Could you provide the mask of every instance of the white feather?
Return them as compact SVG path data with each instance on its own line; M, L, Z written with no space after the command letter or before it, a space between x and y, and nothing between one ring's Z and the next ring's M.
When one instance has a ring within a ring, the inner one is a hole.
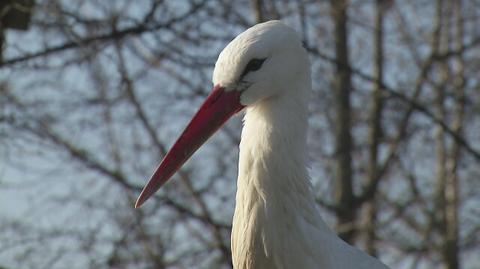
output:
M236 202L232 233L232 250L234 269L267 269L272 268L283 269L336 268L383 269L388 268L377 260L343 242L323 221L317 208L306 167L306 157L307 103L311 89L310 74L308 57L295 31L278 21L271 21L251 27L232 41L221 53L215 67L213 82L231 90L242 90L241 102L247 106L241 140ZM240 75L248 62L254 58L267 58L259 71L248 73L243 79L239 80Z

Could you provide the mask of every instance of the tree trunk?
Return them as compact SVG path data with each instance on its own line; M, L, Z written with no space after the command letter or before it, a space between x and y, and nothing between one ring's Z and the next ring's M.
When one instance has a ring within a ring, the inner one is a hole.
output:
M458 177L456 169L460 156L460 148L457 142L453 142L450 147L446 142L446 136L442 127L439 126L436 137L437 149L437 167L436 212L438 213L437 220L441 241L441 253L445 269L455 269L459 268L459 261L458 256L459 252L458 239ZM446 112L445 102L446 96L445 92L449 87L453 88L453 94L455 97L455 107L453 113L453 119L451 129L460 136L462 127L464 106L464 94L463 63L461 55L454 59L458 62L454 65L450 65L447 61L441 62L441 80L437 92L436 101L437 117L441 119L446 119ZM455 49L461 49L463 32L462 27L463 22L459 12L461 3L458 1L445 1L439 0L437 3L437 15L439 20L442 18L456 18L455 27L450 27L451 20L446 19L441 31L440 45L439 49L440 53L445 53L450 50L451 38L451 29L456 27ZM453 75L452 68L457 68Z
M446 165L446 171L444 195L445 205L445 238L443 252L443 256L448 269L455 269L460 268L459 255L458 215L459 203L459 180L457 172L458 163L461 157L460 152L460 145L457 143L453 143L452 148L448 157ZM455 108L452 125L452 130L461 136L464 116L465 99L464 92L465 81L464 76L464 61L461 53L456 59L455 67L458 68L454 71L453 80L453 87L455 99ZM455 26L454 26L456 34L454 42L455 49L461 49L463 46L463 21L461 13L461 1L453 1L453 7L452 7Z
M255 20L256 23L260 23L264 21L265 20L264 9L264 5L263 0L251 0L251 4L252 10L254 14Z
M353 242L355 235L355 231L356 207L354 203L354 197L352 185L352 169L351 152L352 148L351 127L351 106L350 102L351 84L351 72L349 65L347 30L347 0L331 0L331 12L334 22L334 36L337 62L336 67L337 74L334 80L334 85L336 112L336 128L335 132L336 140L336 168L335 191L335 201L338 209L336 213L338 221L337 225L337 230L341 238L348 242Z
M372 184L376 179L378 171L378 149L380 142L382 133L381 129L382 109L383 105L382 96L383 72L383 17L384 9L382 0L377 0L376 7L375 22L374 45L374 78L378 80L372 93L372 105L370 113L369 154L367 176L368 185ZM365 203L365 245L367 253L373 256L377 255L375 244L376 238L376 233L375 233L377 213L375 194L377 192L373 192L372 197Z

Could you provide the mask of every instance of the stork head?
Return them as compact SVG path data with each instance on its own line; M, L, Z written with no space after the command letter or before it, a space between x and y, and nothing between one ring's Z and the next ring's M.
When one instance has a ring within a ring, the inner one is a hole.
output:
M135 207L139 207L167 181L210 136L217 130L232 116L247 106L253 106L262 100L282 94L286 91L293 90L291 84L309 73L308 56L296 32L291 28L279 21L269 21L251 27L231 41L220 54L213 73L213 89L178 139L157 168L137 200Z
M213 74L213 84L221 86L226 91L237 91L241 93L240 98L240 102L244 105L249 106L260 100L270 97L277 94L281 94L285 90L292 90L289 86L293 81L297 81L298 77L309 73L309 66L308 57L306 52L297 33L291 28L280 21L275 20L255 25L242 33L229 43L220 54L215 66Z

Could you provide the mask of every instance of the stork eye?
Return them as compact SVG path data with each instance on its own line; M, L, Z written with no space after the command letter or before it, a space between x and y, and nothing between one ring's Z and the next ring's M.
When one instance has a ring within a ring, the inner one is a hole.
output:
M245 76L247 73L259 70L262 66L262 65L266 59L253 59L249 61L244 70L242 74L241 73L241 77Z

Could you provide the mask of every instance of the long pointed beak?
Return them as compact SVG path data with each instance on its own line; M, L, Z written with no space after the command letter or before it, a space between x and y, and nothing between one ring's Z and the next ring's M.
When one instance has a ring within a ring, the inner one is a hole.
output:
M240 101L240 92L235 90L227 91L218 85L216 85L201 106L176 142L166 155L151 177L147 184L143 189L135 204L135 208L139 207L165 183L193 154L206 140L210 137L232 116L244 108Z

